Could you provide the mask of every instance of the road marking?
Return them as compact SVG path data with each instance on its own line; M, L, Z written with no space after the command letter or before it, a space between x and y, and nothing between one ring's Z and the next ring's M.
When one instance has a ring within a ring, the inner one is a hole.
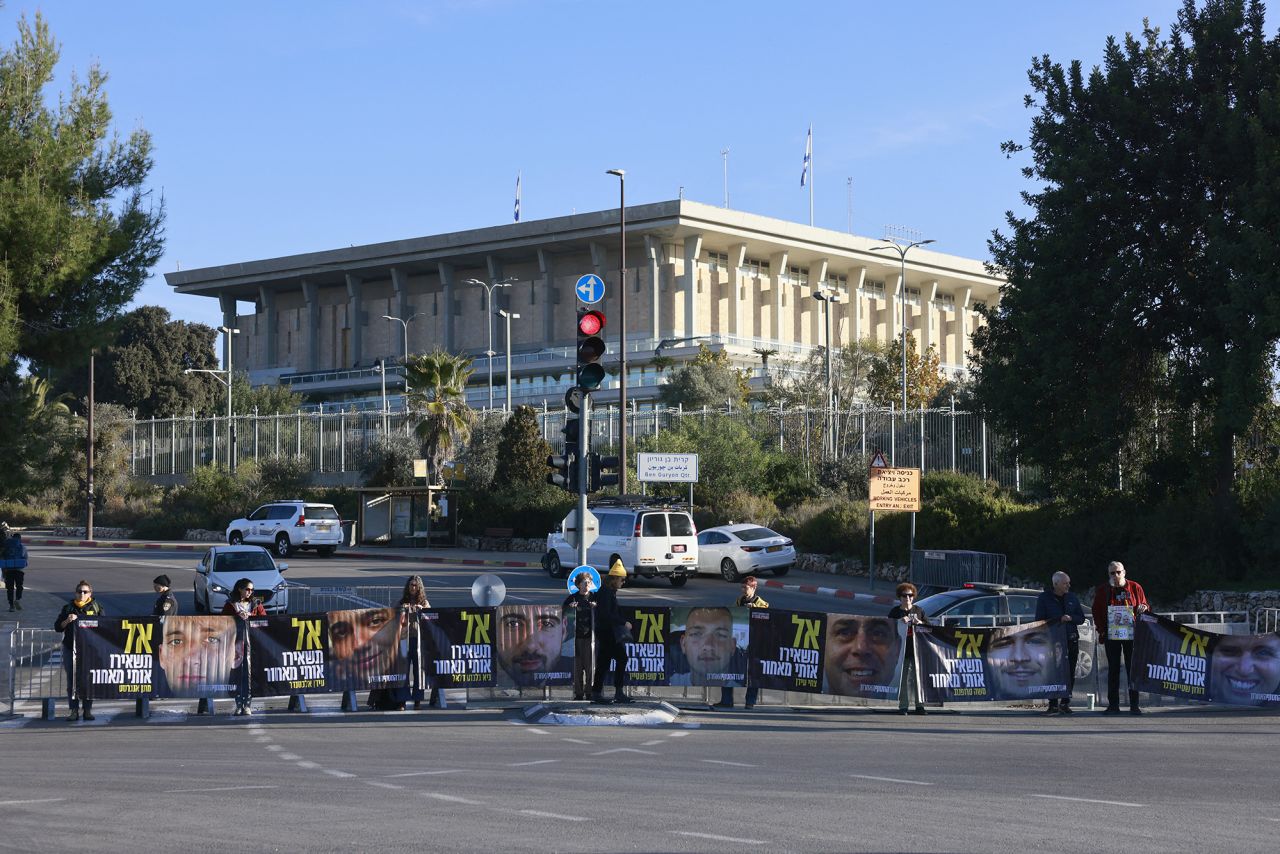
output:
M405 787L394 784L371 780L365 780L364 782L369 785L394 790L401 790Z
M669 733L668 737L673 738L685 737L691 733L682 731L675 732Z
M749 839L704 833L683 831L671 831L673 834L715 841L731 843L755 845L762 845L769 843L764 840Z
M30 723L34 719L23 717L19 717L5 721L0 721L0 728L20 728Z
M284 750L283 746L279 745L273 745L269 745L265 748L270 751L277 752Z
M278 755L282 760L289 761L293 761L298 760L302 758L295 754L289 753L282 753Z
M204 788L198 788L174 790L168 790L169 793L197 793L227 791L235 791L255 789L274 789L279 787L274 785L247 785L241 786L231 786Z
M1042 794L1033 794L1030 796L1045 799L1063 800L1065 801L1091 803L1127 807L1144 807L1148 805L1135 803L1109 800L1083 798Z
M665 743L660 739L654 740L643 742L641 746L653 746Z
M444 770L436 770L428 771L410 772L388 775L386 776L390 779L420 776L432 776L456 773L464 773L466 769L448 769Z
M550 734L546 730L534 727L530 727L527 731L538 734Z
M659 754L654 751L642 750L635 748L615 748L597 752L590 754L593 756L601 756L610 754L628 752L640 754L655 755Z
M511 764L507 767L521 767L532 766L555 763L561 761L558 759L546 759L542 760L538 760Z
M883 782L888 782L914 785L931 786L935 783L903 779L879 776L853 774L848 776L853 778L860 779Z
M712 759L702 759L701 762L739 767L750 768L758 767L756 765L745 763Z
M122 555L118 557L110 556L104 552L91 557L85 556L62 555L54 554L42 554L41 557L64 560L94 562L100 563L104 560L116 562L123 562L134 563L137 559L136 555ZM194 574L195 570L186 564L176 564L148 561L145 565L178 570L184 570Z
M316 769L320 767L318 763L313 762L309 761L299 761L296 763L299 767L310 770Z
M506 597L508 599L529 602L533 600L531 598L519 596L514 594L508 593Z
M518 810L520 814L538 817L548 818L556 820L583 822L589 820L589 817L559 814L555 813L528 809Z
M571 743L586 745L591 745L593 742L586 740L574 738L565 737L561 740Z
M422 795L426 797L446 802L479 806L484 804L484 802L457 796L440 793L423 792Z
M0 801L0 806L10 806L31 804L60 802L66 800L65 798L46 798L42 799L16 800Z
M340 778L348 778L355 777L355 774L333 769L325 769L324 773L328 775Z

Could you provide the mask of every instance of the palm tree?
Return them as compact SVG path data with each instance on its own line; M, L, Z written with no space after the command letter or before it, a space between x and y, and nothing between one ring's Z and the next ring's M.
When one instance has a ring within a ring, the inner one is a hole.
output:
M762 347L760 348L754 348L753 352L760 356L762 360L762 370L767 376L768 370L769 358L779 352L777 349L767 348Z
M453 447L466 443L475 415L465 401L465 389L474 370L470 357L452 355L438 348L432 352L410 357L406 366L407 380L412 390L407 399L411 410L423 410L424 414L416 429L427 463L429 485L442 484L441 467Z

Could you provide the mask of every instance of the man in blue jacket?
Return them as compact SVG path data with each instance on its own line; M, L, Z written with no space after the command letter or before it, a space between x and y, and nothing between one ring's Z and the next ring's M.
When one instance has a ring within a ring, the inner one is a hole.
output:
M1070 703L1070 693L1074 690L1075 673L1079 655L1079 625L1083 623L1085 618L1081 603L1076 595L1070 591L1070 578L1065 572L1057 571L1052 576L1052 588L1038 595L1035 619L1065 624L1067 635L1067 673L1068 697L1062 700L1050 699L1046 714L1072 714Z

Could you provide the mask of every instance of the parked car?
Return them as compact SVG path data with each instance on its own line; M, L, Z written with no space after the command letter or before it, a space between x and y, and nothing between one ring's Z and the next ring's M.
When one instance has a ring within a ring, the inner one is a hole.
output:
M620 560L631 577L667 577L673 587L681 587L698 572L698 542L696 528L688 512L673 505L621 502L601 502L590 509L599 521L599 537L588 549L587 563L602 573L606 572L615 560ZM561 531L549 533L543 565L553 578L563 577L577 564L576 553Z
M796 563L796 551L790 539L770 529L754 524L732 524L703 530L698 536L699 555L698 562L699 573L720 574L726 581L735 582L741 576L768 570L778 577L787 574Z
M1042 591L1031 588L1016 588L998 584L971 582L961 587L922 598L916 603L934 624L984 627L1012 625L1034 621L1037 598ZM1087 615L1085 622L1078 628L1080 640L1080 653L1076 670L1076 678L1080 679L1092 672L1096 650L1096 630Z
M282 574L288 568L288 564L277 564L269 551L259 546L247 545L212 546L197 564L197 573L194 580L195 611L199 612L220 613L235 582L241 578L249 578L254 584L254 597L261 600L268 613L281 614L288 611L288 588Z
M331 556L342 542L343 534L340 516L332 505L294 500L282 500L264 504L245 517L232 521L226 531L227 542L231 545L246 543L257 544L271 547L278 558L287 558L294 550L313 549L323 556Z

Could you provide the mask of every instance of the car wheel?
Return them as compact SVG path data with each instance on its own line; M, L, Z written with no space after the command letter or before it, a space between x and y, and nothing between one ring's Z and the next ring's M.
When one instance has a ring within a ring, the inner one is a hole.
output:
M336 551L336 547L332 546L317 547L318 554L323 557L332 557Z
M292 551L292 547L288 535L283 533L278 535L275 541L275 555L279 558L283 559L289 557Z
M721 563L720 569L722 577L727 581L732 583L737 581L739 576L735 563L729 558L724 558Z
M553 550L548 552L544 560L544 564L550 578L557 579L562 577L563 567L557 552Z
M231 545L239 545L243 544L243 536L241 532L237 531L233 531L228 535L227 542Z
M670 579L670 583L672 587L677 588L684 587L688 580L688 576L672 576Z
M774 571L774 576L783 576L787 575L791 568L791 565L784 565L776 568Z

